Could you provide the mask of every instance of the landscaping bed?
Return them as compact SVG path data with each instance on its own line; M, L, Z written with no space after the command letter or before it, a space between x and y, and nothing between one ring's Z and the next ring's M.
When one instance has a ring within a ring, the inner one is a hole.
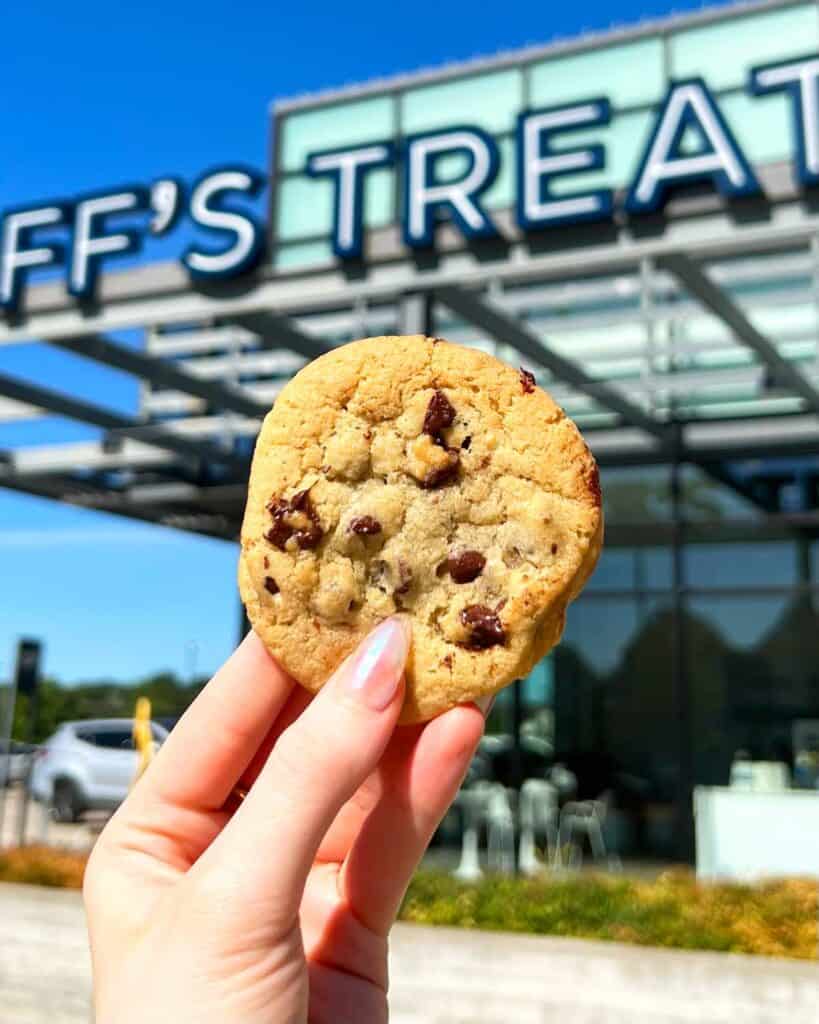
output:
M815 960L819 941L819 884L806 880L786 880L756 885L698 884L690 871L671 871L650 882L619 876L579 875L535 880L489 877L476 884L463 884L444 874L419 873L413 880L402 907L401 919L418 923L616 941L663 947L748 953Z
M785 880L756 885L698 884L691 872L679 870L665 873L651 882L621 876L579 875L534 880L488 877L476 884L462 884L445 874L422 871L415 876L400 911L402 920L424 924L618 941L650 946L746 953L816 960L819 941L819 884L806 880ZM0 851L0 881L80 889L86 858L79 854L42 847Z

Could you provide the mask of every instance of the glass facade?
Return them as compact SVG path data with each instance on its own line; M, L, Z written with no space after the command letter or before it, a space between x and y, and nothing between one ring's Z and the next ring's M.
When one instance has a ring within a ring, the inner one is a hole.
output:
M819 546L809 531L777 527L726 487L706 480L699 471L683 470L679 514L685 526L677 533L670 500L670 468L604 471L602 475L608 538L597 572L569 611L562 643L523 685L521 697L522 736L530 730L544 731L551 747L548 762L565 764L576 776L579 797L592 800L609 791L615 797L606 835L611 850L624 857L680 859L690 855L690 790L693 785L728 785L734 753L745 749L754 760L782 761L794 770L794 723L819 718ZM515 694L504 692L490 721L490 728L504 734L514 728ZM680 578L674 583L674 537L680 540ZM819 470L819 458L807 462Z
M557 194L602 187L623 188L632 178L648 135L653 113L671 80L702 76L714 93L731 129L751 161L762 164L788 158L791 152L791 115L787 98L782 93L750 98L744 90L750 67L809 52L819 47L819 9L812 3L799 3L627 41L591 46L552 56L525 58L510 68L469 71L435 83L403 86L371 97L338 100L278 115L275 127L276 151L273 238L275 265L282 271L319 265L331 261L332 185L328 179L310 179L305 172L306 156L312 152L388 139L398 143L409 134L462 124L476 125L494 136L501 148L501 172L483 200L489 210L511 206L514 195L515 160L513 135L518 113L607 95L612 103L612 123L594 130L566 132L554 137L555 148L602 142L606 152L606 166L598 171L563 175L553 183ZM370 172L364 192L364 224L370 229L399 222L399 188L394 167ZM458 175L457 160L447 169L441 161L440 173Z

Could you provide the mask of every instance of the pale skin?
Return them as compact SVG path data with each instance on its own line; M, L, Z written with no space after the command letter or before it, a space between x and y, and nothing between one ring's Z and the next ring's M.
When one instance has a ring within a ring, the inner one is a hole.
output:
M397 727L410 629L399 619L383 622L313 699L295 684L251 633L191 706L138 784L101 834L86 872L84 894L91 940L96 1024L384 1024L387 1020L387 954L389 933L412 873L458 789L484 727L483 713L474 705L459 706L423 726ZM240 803L235 788L248 794Z

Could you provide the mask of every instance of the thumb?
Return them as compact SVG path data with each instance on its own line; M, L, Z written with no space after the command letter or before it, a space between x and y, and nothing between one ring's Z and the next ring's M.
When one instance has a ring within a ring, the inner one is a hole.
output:
M291 923L298 912L306 879L322 839L341 807L349 800L379 762L395 726L403 697L403 673L410 642L410 627L407 621L393 616L378 626L340 667L296 721L283 732L240 809L194 867L192 875L228 874L235 909L251 906L262 909L267 922Z

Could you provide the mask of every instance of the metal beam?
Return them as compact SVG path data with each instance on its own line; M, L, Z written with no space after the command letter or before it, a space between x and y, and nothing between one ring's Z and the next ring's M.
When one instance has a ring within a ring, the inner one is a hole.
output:
M674 275L680 283L733 332L736 337L754 351L771 372L777 384L787 389L802 398L810 411L819 415L819 393L807 379L787 360L779 352L773 343L755 327L727 293L721 288L695 263L686 255L677 254L664 257L658 262L661 267Z
M241 389L213 380L202 378L183 369L167 360L128 348L112 341L103 335L95 333L51 339L50 343L54 346L107 365L150 382L154 387L185 392L203 399L214 407L237 412L247 416L262 418L268 410L267 405L245 393Z
M435 297L459 316L468 321L495 340L512 346L535 363L546 368L559 379L592 398L603 407L615 413L628 425L638 427L664 443L669 440L669 430L606 383L592 378L573 362L545 347L537 336L519 321L477 295L454 287L435 290Z
M168 450L189 458L205 459L228 466L243 475L248 471L249 461L210 443L192 439L173 432L161 426L141 423L133 418L68 395L14 378L5 374L0 374L0 394L13 399L44 409L53 414L86 423L110 432L119 437L127 437Z
M56 486L53 479L46 482L27 480L24 485L14 479L0 476L0 490L9 490L122 517L131 521L135 520L224 540L235 540L239 530L239 521L233 521L220 514L203 513L195 509L170 508L148 504L140 505L126 498L120 499L115 492L100 492L96 494L79 491L71 480L57 481L65 486Z
M106 487L89 480L53 473L17 475L13 468L14 450L0 449L0 488L37 497L58 501L78 507L105 512L133 520L190 531L221 539L234 540L238 533L243 501L238 501L238 493L245 488L233 485L197 489L204 499L199 500L193 491L188 492L186 502L180 492L175 499L172 493L152 495L138 486L121 489ZM209 490L213 491L213 502L209 501Z
M286 348L310 359L316 358L329 350L331 346L321 339L312 336L294 326L288 318L266 310L243 313L238 313L221 318L226 322L240 325L259 336L262 346L266 348Z
M640 428L660 440L665 448L670 439L670 428L656 421L628 399L605 384L590 377L575 364L551 350L546 350L536 335L524 327L518 320L472 294L455 289L446 289L436 292L437 297L460 316L484 330L494 338L511 345L528 357L546 367L561 380L589 396L605 408L618 414L627 425ZM696 464L714 480L732 489L765 512L774 511L754 492L735 479L721 463L699 460L690 453L680 452L681 457Z

